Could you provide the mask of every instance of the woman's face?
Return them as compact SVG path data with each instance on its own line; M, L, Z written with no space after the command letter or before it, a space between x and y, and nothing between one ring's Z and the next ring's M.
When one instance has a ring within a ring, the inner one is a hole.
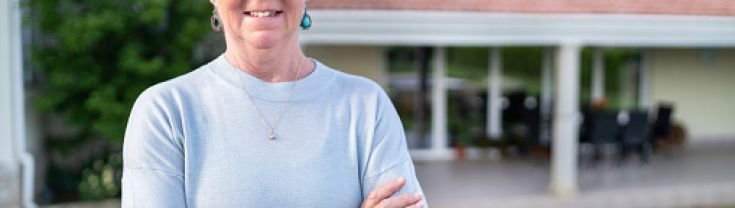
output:
M212 0L218 10L225 34L232 40L258 49L269 49L288 42L295 39L303 14L305 4L304 0Z

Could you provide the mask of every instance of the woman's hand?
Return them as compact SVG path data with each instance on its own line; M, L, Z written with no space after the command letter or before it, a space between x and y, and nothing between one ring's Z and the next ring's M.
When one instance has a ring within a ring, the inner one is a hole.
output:
M394 193L399 190L405 185L405 178L399 176L399 178L392 180L381 185L369 193L368 198L363 201L361 208L404 208L411 207L422 208L425 206L421 201L423 197L420 193L406 194L390 197Z

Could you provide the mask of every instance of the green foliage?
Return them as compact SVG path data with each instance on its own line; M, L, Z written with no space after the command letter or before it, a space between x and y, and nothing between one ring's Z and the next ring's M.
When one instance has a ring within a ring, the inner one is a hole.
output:
M78 189L83 200L96 200L115 197L120 193L121 183L120 179L122 174L122 157L121 153L114 153L109 155L106 160L98 159L94 160L90 167L86 169L82 172L82 180L78 185Z
M191 0L25 0L24 5L29 15L25 22L33 29L32 65L43 73L45 80L41 87L42 95L34 102L41 111L64 117L65 125L74 129L73 134L48 138L48 151L59 152L63 155L101 138L108 140L106 147L114 154L119 151L130 110L136 98L145 88L189 71L205 61L194 59L194 48L209 32L209 16L212 8L208 1ZM114 195L100 195L95 191L98 183L93 180L97 174L100 183L108 179L107 169L98 169L89 165L84 171L74 170L76 175L85 175L79 187L84 199L96 199L110 197ZM103 190L120 187L102 186Z
M640 56L638 49L616 48L606 48L603 50L604 54L604 59L605 95L608 100L610 109L629 109L630 107L623 104L625 102L624 98L619 97L619 93L621 86L620 78L626 75L626 65ZM580 103L587 103L591 101L591 88L593 65L593 56L595 48L588 47L583 49L581 53L580 78Z

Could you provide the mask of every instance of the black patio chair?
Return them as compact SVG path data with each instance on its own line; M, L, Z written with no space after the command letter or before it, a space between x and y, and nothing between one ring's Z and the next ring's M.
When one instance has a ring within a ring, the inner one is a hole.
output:
M579 127L579 140L580 144L585 143L590 143L590 138L591 132L590 132L592 121L592 114L593 112L589 104L584 104L580 109L581 114L582 118L581 119L581 123Z
M651 144L649 139L649 130L648 113L644 111L634 111L626 113L628 118L626 124L621 127L619 154L619 162L624 162L632 151L637 151L640 155L641 159L644 163L648 163L648 159L650 154Z
M663 103L658 105L657 110L655 122L653 124L651 138L654 142L658 140L664 140L670 137L671 131L671 118L673 111L673 107L671 104L667 104Z
M618 116L616 112L601 110L590 112L591 117L588 132L588 140L593 146L594 150L593 155L593 159L598 162L602 157L602 150L605 144L617 144L619 131Z
M535 145L545 145L543 141L542 142L540 136L541 121L540 108L536 106L528 108L524 112L524 121L526 128L526 137Z

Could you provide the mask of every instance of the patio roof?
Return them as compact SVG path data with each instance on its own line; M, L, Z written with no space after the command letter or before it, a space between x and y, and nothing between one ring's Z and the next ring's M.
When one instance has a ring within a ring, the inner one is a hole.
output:
M557 45L563 42L576 42L588 46L643 47L735 47L735 1L729 0L535 0L456 0L450 1L428 0L310 0L307 2L315 24L311 29L302 33L301 42L305 44L372 45L496 46L513 45Z
M329 10L323 5L310 11L314 24L311 29L302 32L300 40L303 44L330 45L394 45L469 46L553 46L565 42L575 42L587 46L622 47L735 47L735 16L716 16L602 13L596 14L556 13L506 13L421 10L353 10L337 9L342 4L336 3ZM353 4L345 3L344 7L365 8L360 2ZM312 4L318 5L332 1L321 0L310 0ZM529 9L540 7L532 3ZM396 8L388 4L382 7ZM715 0L703 0L703 2L711 2ZM375 3L362 3L369 6ZM491 3L497 0L486 0Z
M470 11L500 13L572 13L576 14L583 13L626 14L651 14L684 15L727 16L735 16L735 1L727 0L602 0L512 0L454 0L450 1L440 0L403 0L399 1L391 0L310 0L307 4L314 9L339 10L425 10L448 11Z

